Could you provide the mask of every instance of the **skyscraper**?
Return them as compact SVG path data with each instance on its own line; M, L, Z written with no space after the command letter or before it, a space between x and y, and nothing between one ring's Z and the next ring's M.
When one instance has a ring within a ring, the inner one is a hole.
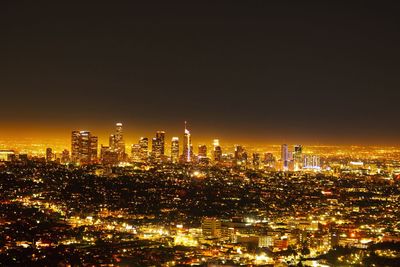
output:
M133 144L131 148L131 157L133 162L140 162L141 160L141 149L140 144Z
M289 167L289 156L288 145L286 144L282 144L281 147L281 157L282 169L283 171L287 171Z
M192 161L193 149L191 141L191 136L190 132L187 128L187 124L185 120L185 125L183 143L183 161L186 162L190 162Z
M237 165L245 165L247 162L247 154L243 146L239 145L235 145L235 155L234 153L235 160Z
M165 152L165 131L157 131L156 134L156 138L159 139L160 152L161 156L164 156Z
M178 162L179 158L179 138L177 137L172 137L171 144L171 161L174 163Z
M303 148L302 145L295 145L294 148L293 156L294 166L294 170L297 171L302 169L302 152Z
M152 150L151 155L153 160L157 160L157 161L161 160L161 155L162 157L161 150L162 152L161 144L161 140L156 137L155 137L153 138L152 139Z
M214 139L213 142L213 158L215 162L220 162L222 159L222 149L220 145L219 139Z
M72 131L71 145L71 149L72 161L75 163L87 164L92 163L97 160L97 156L98 138L94 136L88 131Z
M148 138L144 137L141 137L139 141L140 151L140 156L142 161L147 161L148 157Z
M119 161L120 160L124 160L125 156L125 143L123 137L123 127L122 123L116 123L116 128L115 132L110 138L110 147L112 151L117 153Z

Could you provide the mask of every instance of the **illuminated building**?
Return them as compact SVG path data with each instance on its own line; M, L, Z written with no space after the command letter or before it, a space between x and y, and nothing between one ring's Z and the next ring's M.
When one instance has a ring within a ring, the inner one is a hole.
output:
M235 151L234 155L235 161L237 165L246 165L247 161L247 154L243 146L239 145L235 145Z
M114 165L118 163L118 154L110 149L110 147L101 145L100 157L101 159L102 164L107 165Z
M12 161L12 160L15 156L15 152L12 150L0 150L0 161Z
M207 156L207 146L205 145L199 145L198 148L198 156L202 158L206 158Z
M276 160L273 154L266 152L268 153L264 153L264 157L263 162L265 167L269 168L274 169L275 167Z
M321 169L320 162L320 157L316 155L304 155L303 168L303 169L308 170L319 170Z
M120 161L125 159L125 143L123 137L123 127L122 123L116 123L116 129L115 133L110 136L110 140L109 144L111 151L116 152Z
M260 153L253 153L253 166L255 169L259 169L261 165L261 158Z
M193 151L192 151L193 149L191 141L191 136L190 132L187 128L187 125L185 120L185 125L183 143L183 161L186 162L190 162L192 161Z
M97 156L98 138L94 136L88 131L72 131L71 146L71 156L72 162L77 163L87 164L92 163L97 160Z
M221 236L221 222L219 219L210 217L206 217L202 219L202 234L204 238L220 238Z
M177 137L173 137L171 140L171 161L174 163L178 162L179 158L179 138Z
M161 160L161 153L162 149L161 140L155 137L153 138L152 139L152 148L151 155L153 160Z
M156 134L156 138L159 139L160 152L161 156L164 156L165 154L165 131L157 131Z
M214 139L213 142L213 157L214 161L219 162L222 160L222 149L219 142L219 139Z
M148 158L148 138L145 137L141 137L139 141L140 151L140 156L142 161L146 161Z
M303 148L302 145L295 145L294 148L293 156L294 166L294 170L297 171L302 169L302 152Z
M135 162L140 162L141 160L141 148L139 144L133 144L131 148L131 153L132 161Z
M282 144L281 147L281 158L282 170L285 171L289 170L289 156L288 145L286 144Z
M53 160L53 153L51 148L47 148L46 151L46 161L49 162Z

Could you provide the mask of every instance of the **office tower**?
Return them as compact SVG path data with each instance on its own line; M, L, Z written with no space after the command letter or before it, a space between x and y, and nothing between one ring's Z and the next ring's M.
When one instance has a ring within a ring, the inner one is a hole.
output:
M163 157L165 154L165 132L163 131L157 131L156 134L156 138L159 139L160 152Z
M131 157L133 162L140 162L141 160L141 149L140 144L133 144L131 148Z
M234 155L235 161L237 165L245 165L247 162L247 154L243 146L239 145L235 145L235 151Z
M289 156L288 145L286 144L282 144L281 147L281 157L282 169L283 171L287 171L289 168Z
M92 135L89 131L72 131L71 145L71 149L72 161L75 163L79 163L86 164L93 163L97 158L97 151L98 141L97 137Z
M302 145L295 145L294 147L293 156L294 166L294 170L297 171L302 169L302 152L303 148Z
M90 159L91 162L99 160L98 159L98 137L96 136L92 136L91 134L90 139L90 156L91 154Z
M115 133L110 136L110 149L114 152L116 152L120 161L124 160L125 156L125 143L123 137L123 127L122 123L116 123L116 128Z
M155 137L153 138L152 139L152 150L151 155L153 160L161 160L161 149L162 151L161 144L161 140Z
M222 149L220 145L219 139L214 139L213 142L213 157L214 161L219 162L222 160Z
M264 157L263 162L265 167L270 168L275 168L276 159L275 158L273 154L271 153L264 153Z
M198 157L201 158L206 158L207 156L207 146L205 145L199 145L198 148Z
M72 131L71 142L71 158L72 162L79 162L79 157L80 141L80 132L78 131Z
M208 238L220 238L221 236L221 222L219 219L215 218L206 217L202 219L202 233L203 237Z
M261 158L260 153L253 153L253 166L255 169L259 169L261 166Z
M141 137L139 141L140 151L140 157L142 161L147 161L148 157L148 138L144 137Z
M321 169L320 164L320 157L316 155L304 155L303 168L303 169L308 170L313 170L317 171Z
M53 160L53 153L51 148L47 148L46 151L46 161L49 162Z
M183 161L186 162L190 162L192 161L193 151L192 151L193 149L191 141L191 136L190 132L187 128L187 124L185 120L185 125L183 143Z
M173 137L171 141L171 160L173 163L177 163L179 159L179 138L177 137Z

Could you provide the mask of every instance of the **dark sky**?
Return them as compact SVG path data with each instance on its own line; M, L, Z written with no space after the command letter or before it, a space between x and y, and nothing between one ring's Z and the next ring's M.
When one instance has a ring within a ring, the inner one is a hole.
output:
M270 143L284 140L296 142L323 143L344 143L399 144L400 134L400 27L400 5L393 1L330 1L291 1L164 1L141 4L134 1L72 1L33 1L3 0L0 4L0 51L1 133L12 134L23 129L26 134L33 132L47 133L68 132L73 128L82 127L109 132L116 121L123 121L133 136L162 129L175 133L181 129L184 120L189 120L194 135L206 137L218 137Z

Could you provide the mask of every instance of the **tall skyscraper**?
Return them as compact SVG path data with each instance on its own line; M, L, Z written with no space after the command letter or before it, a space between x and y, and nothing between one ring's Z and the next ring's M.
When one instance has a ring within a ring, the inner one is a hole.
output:
M281 157L282 169L283 171L287 171L289 167L289 156L288 145L286 144L282 144L281 147Z
M220 145L219 139L214 139L213 142L213 160L216 162L220 162L222 159L222 149Z
M148 157L148 138L144 137L141 137L139 141L140 151L140 156L142 161L147 161Z
M163 157L165 154L165 131L157 131L156 134L156 138L159 139L160 152Z
M71 141L71 149L72 161L75 163L87 164L92 163L97 160L97 156L98 138L94 136L88 131L73 131Z
M140 144L133 144L131 148L131 157L133 162L140 162L141 160L141 149Z
M303 148L302 145L295 145L294 147L293 156L294 166L294 170L297 171L302 169L303 162L302 161L302 152Z
M191 140L191 136L190 132L187 128L187 124L185 120L185 125L183 143L183 161L186 162L190 162L192 161L193 151L192 151L193 149Z
M179 159L179 138L177 137L172 137L171 144L171 160L173 163L177 163Z
M117 153L119 161L120 160L124 160L125 156L125 143L123 137L123 127L122 123L116 123L116 129L114 134L110 136L110 148L112 151Z
M157 160L157 161L161 160L161 155L162 157L161 150L162 152L161 144L161 140L155 137L153 138L152 139L152 150L151 155L153 160Z
M235 148L235 155L234 153L235 160L237 165L245 165L247 162L247 154L243 146L239 145L236 145Z

